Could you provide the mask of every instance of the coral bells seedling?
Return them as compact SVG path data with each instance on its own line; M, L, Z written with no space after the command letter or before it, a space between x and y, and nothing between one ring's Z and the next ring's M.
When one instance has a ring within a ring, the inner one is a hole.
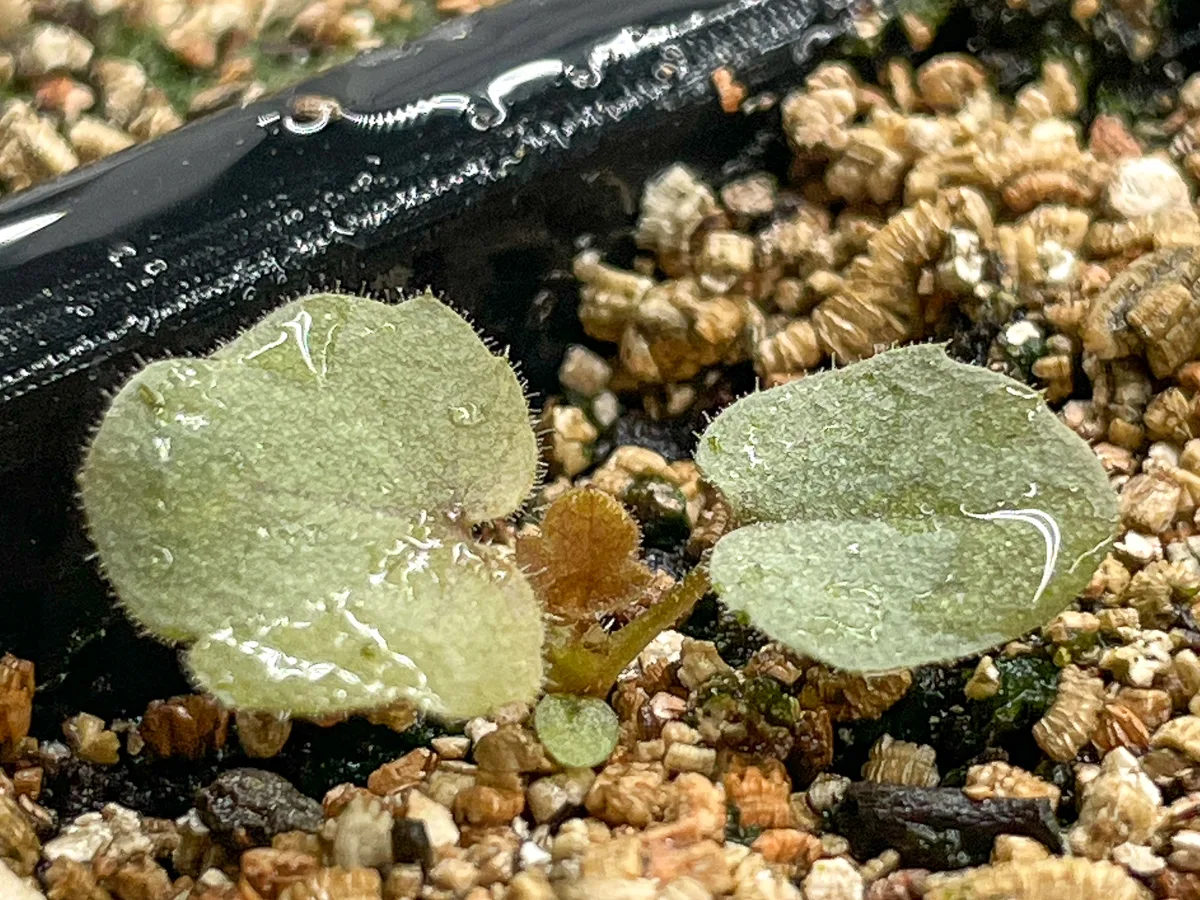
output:
M187 664L199 685L232 706L312 715L375 707L406 698L433 712L457 716L478 715L511 700L534 700L542 685L542 612L529 583L504 550L471 539L471 525L513 513L531 490L537 470L537 446L522 388L507 360L493 356L466 321L429 295L393 306L357 297L317 294L283 306L208 357L163 360L145 367L120 390L93 439L79 477L87 522L103 567L128 615L163 640L187 644Z
M746 612L767 633L803 653L850 671L879 671L950 660L984 650L1038 627L1067 606L1086 585L1114 535L1118 517L1117 500L1094 453L1028 387L997 373L952 361L939 346L919 345L887 352L866 361L748 396L725 410L703 434L696 460L707 478L723 492L744 526L720 539L710 560L713 585L727 605Z
M512 514L529 494L537 471L537 447L521 385L507 361L493 356L465 320L428 295L393 307L353 296L318 295L286 305L205 359L166 360L149 365L122 388L96 434L80 474L85 513L106 573L129 614L160 639L187 644L187 663L198 683L231 706L313 715L377 707L402 699L449 717L482 714L510 700L532 701L544 687L543 656L550 690L603 697L619 673L656 634L685 616L709 585L703 567L667 591L638 558L639 531L618 502L597 490L569 491L518 544L516 554L472 538L471 525ZM725 601L782 642L845 670L879 671L964 656L1017 636L1053 617L1084 587L1116 527L1116 502L1095 455L1024 386L993 372L952 362L939 347L918 345L748 397L723 412L704 435L696 461L745 525L719 541L711 558L712 583ZM611 635L599 626L605 612L629 621Z
M509 701L533 701L543 688L604 696L622 670L658 633L685 616L709 586L699 570L668 591L638 557L639 529L619 502L597 490L572 492L547 512L542 532L523 535L515 552L473 539L472 525L513 514L531 491L537 471L537 443L520 383L507 360L493 356L467 322L430 295L392 306L357 297L319 294L286 305L205 359L166 360L149 365L122 387L96 434L79 477L88 525L105 572L129 615L161 639L187 644L186 662L199 685L230 706L311 716L381 707L401 699L450 718L484 714ZM622 615L628 623L612 635L599 628L601 614Z

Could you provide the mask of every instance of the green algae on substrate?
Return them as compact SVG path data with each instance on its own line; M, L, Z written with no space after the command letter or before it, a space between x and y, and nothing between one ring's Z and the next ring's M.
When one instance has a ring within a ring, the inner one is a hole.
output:
M299 56L286 52L287 45L291 42L288 33L290 26L288 22L281 21L273 24L251 48L255 64L255 77L263 83L269 94L355 57L358 53L351 48L325 48ZM434 26L440 20L431 0L414 0L410 4L413 12L411 18L405 21L395 21L376 27L375 34L383 47L395 47L419 36Z
M1060 670L1049 658L1039 655L995 659L1001 674L1001 686L996 695L985 700L968 700L963 690L976 669L974 660L954 666L927 666L913 670L913 684L905 696L878 719L842 723L835 727L836 740L834 770L857 778L871 746L885 733L896 739L932 745L936 751L939 769L949 778L954 771L993 750L1004 750L1013 764L1033 767L1042 756L1030 733L1033 724L1042 717L1055 698Z
M706 725L706 730L721 734L720 742L743 749L757 749L778 744L780 730L790 733L795 726L800 709L798 698L786 692L779 680L765 676L740 677L736 674L720 674L710 679L695 692L690 701L689 717L693 723Z
M100 18L91 36L97 49L97 56L126 57L140 63L150 82L161 90L176 110L185 111L196 93L216 82L214 77L189 68L178 57L162 44L161 40L152 30L136 28L125 21L119 13Z

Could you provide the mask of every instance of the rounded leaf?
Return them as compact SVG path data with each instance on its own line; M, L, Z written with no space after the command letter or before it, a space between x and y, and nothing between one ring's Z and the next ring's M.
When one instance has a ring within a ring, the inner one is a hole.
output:
M748 612L758 626L802 652L849 670L874 671L951 659L983 650L1037 627L1067 606L1087 583L1116 527L1117 500L1095 455L1028 387L996 373L952 361L939 346L923 345L891 351L849 367L748 396L725 410L703 435L697 460L706 477L726 495L742 523L755 523L723 537L713 552L711 569L714 587L730 607Z
M538 738L552 757L563 766L576 768L589 767L603 763L616 747L620 723L615 713L608 704L601 700L562 694L547 694L538 704L534 713L534 723Z
M323 540L307 549L313 563L321 567L321 582L345 585L323 599L311 593L292 592L288 606L231 618L226 625L199 635L188 651L188 666L202 683L227 705L257 709L285 708L298 715L318 715L337 709L368 709L406 699L431 712L461 717L483 715L512 700L534 698L542 687L542 614L528 581L499 549L467 540L455 527L401 526L391 517L370 513L341 517L323 532Z
M513 512L532 488L537 466L536 441L519 381L506 361L492 355L467 322L429 295L394 306L356 297L320 294L287 304L205 359L175 359L152 363L122 387L94 437L79 477L87 523L104 569L128 614L164 640L197 642L190 655L200 680L236 706L320 713L412 697L450 715L476 714L485 700L530 699L540 678L540 610L518 569L466 539L466 525ZM412 582L398 583L393 575L399 565L414 567ZM497 680L495 689L474 685L480 670ZM460 672L462 692L451 682Z

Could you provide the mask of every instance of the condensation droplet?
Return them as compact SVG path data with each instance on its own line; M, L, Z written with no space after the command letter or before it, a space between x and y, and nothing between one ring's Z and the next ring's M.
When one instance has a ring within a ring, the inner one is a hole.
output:
M122 260L136 255L137 249L131 244L123 242L114 245L110 250L108 254L108 259L112 265L118 268L122 268Z
M450 406L448 413L452 424L462 427L470 427L481 423L485 418L479 407L473 403L468 403L464 405Z

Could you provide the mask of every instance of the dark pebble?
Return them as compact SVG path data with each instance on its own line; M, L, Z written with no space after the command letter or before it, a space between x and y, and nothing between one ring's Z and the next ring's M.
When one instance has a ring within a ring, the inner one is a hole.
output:
M956 319L953 329L948 329L946 333L936 336L947 339L947 354L960 362L986 367L991 346L1002 330L1002 326L987 322L971 322L963 316Z
M1059 788L1060 792L1060 798L1056 810L1056 815L1062 820L1068 820L1076 818L1077 814L1076 804L1077 800L1076 787L1076 780L1074 768L1070 763L1058 762L1047 759L1042 762L1033 770L1035 774Z
M398 863L420 864L423 870L427 870L432 866L433 860L432 850L424 822L418 819L398 818L393 823L392 836L393 860Z
M641 528L644 546L669 550L684 545L690 534L690 527L687 517L687 501L678 487L662 478L646 477L636 479L624 492L621 499L633 514Z
M678 629L685 635L694 639L713 641L722 659L735 668L742 668L749 660L769 639L765 634L749 624L748 617L732 612L715 598L712 593L702 598L686 621Z
M273 773L254 768L238 768L225 772L196 793L195 805L203 823L212 830L215 838L236 848L243 848L267 845L276 834L294 830L312 832L319 830L323 820L321 804L299 792L287 779Z
M903 865L941 871L988 863L995 838L1002 834L1027 836L1039 841L1053 852L1061 852L1061 833L1047 800L1006 798L975 802L955 788L915 788L858 782L851 784L832 816L834 830L848 838L855 858L872 858L890 847L900 853Z
M979 60L987 70L994 84L1000 92L1011 94L1037 77L1036 59L1027 53L1023 54L1010 49L993 49L980 54Z
M699 423L693 416L666 420L654 420L641 411L631 411L620 417L614 430L613 446L633 445L657 452L669 461L691 459L696 444L695 431Z
M685 545L667 550L653 547L643 547L642 558L652 571L663 571L672 576L676 581L681 581L694 567L694 563L687 557Z
M54 811L66 822L79 815L100 810L108 803L114 802L147 815L170 818L182 815L191 805L196 791L216 776L220 767L218 760L186 761L169 760L150 763L143 757L133 757L123 754L117 766L104 766L69 757L56 765L46 767L41 804Z
M310 796L320 796L334 785L348 782L363 783L374 769L419 746L428 746L430 739L445 732L444 727L426 719L399 735L387 727L373 725L359 717L332 727L320 727L310 722L296 721L291 738L280 754L267 760L251 760L235 746L199 760L155 759L148 752L134 757L124 752L116 766L98 766L68 755L64 760L45 760L45 781L41 801L67 821L85 812L99 811L106 803L115 802L151 816L175 819L191 808L196 791L213 781L221 772L244 765L276 771Z

